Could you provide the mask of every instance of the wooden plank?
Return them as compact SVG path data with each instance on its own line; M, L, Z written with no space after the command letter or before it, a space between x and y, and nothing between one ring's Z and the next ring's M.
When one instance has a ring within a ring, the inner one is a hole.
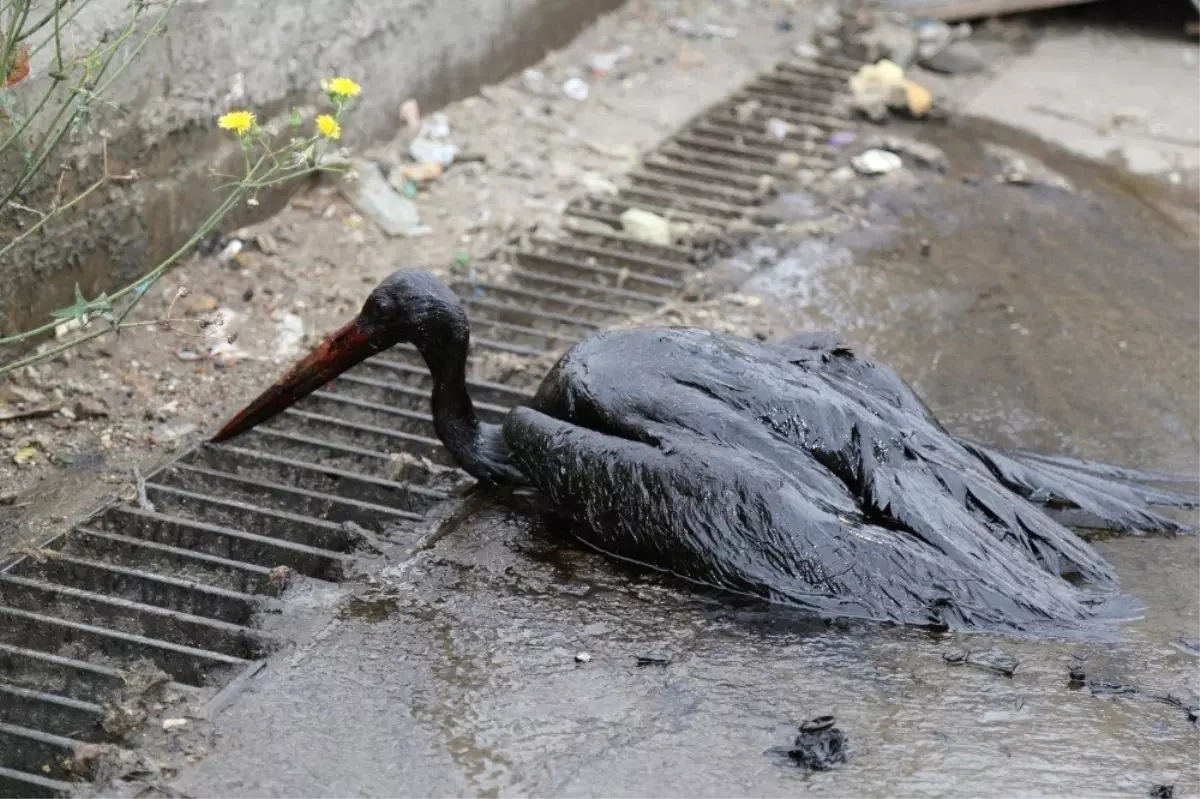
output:
M1068 6L1094 2L1098 0L884 0L876 5L876 8L899 11L911 16L952 22Z

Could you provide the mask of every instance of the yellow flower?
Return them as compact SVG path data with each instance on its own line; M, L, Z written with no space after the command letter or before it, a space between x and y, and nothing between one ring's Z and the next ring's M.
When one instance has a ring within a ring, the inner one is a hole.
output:
M344 98L351 98L359 95L361 91L361 87L353 79L342 77L327 79L322 81L322 88L331 95Z
M340 138L341 130L339 123L334 117L326 114L317 116L315 122L318 131L320 135L326 138L336 140Z
M256 119L255 115L251 112L243 110L239 110L229 112L218 118L218 126L222 129L231 131L238 135L243 135L252 130L255 125Z

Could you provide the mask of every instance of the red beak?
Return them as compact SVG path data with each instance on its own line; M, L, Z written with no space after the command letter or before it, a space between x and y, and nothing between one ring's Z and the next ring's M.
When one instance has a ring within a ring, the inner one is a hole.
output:
M378 348L372 345L370 334L360 320L356 318L332 334L306 357L295 365L272 386L225 424L211 440L217 442L228 440L274 417L341 374L377 352Z

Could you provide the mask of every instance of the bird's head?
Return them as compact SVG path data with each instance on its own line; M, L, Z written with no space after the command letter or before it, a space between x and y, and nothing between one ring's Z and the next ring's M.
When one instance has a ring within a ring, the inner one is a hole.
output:
M372 291L355 318L331 334L309 354L221 428L212 440L216 442L227 440L272 418L349 369L377 353L400 343L413 343L427 356L449 340L466 339L466 318L456 295L432 274L424 270L406 269L394 272Z

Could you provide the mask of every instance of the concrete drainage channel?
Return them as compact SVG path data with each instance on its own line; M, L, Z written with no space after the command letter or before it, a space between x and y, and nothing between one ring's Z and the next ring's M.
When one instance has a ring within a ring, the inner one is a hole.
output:
M259 667L275 642L252 621L264 604L277 603L283 568L311 580L339 582L364 531L377 532L392 522L414 521L449 496L437 476L417 468L395 479L393 453L404 453L451 465L434 432L429 411L429 377L415 349L400 346L365 363L265 426L226 445L199 445L146 477L145 504L109 506L35 552L25 554L0 571L0 797L59 796L94 776L75 752L83 743L121 743L110 712L135 673L150 671L183 695L212 691ZM850 127L834 107L857 63L831 56L811 62L782 64L694 119L631 172L616 197L582 197L568 205L567 216L619 225L620 214L630 207L715 227L770 224L759 214L764 176L784 177L799 166L830 168L834 158L823 143L833 131ZM665 304L713 255L697 249L649 244L583 224L556 238L543 238L493 255L509 264L503 283L455 282L454 288L468 305L474 350L536 357L558 352L598 329ZM475 380L469 385L482 416L493 421L528 398L521 390ZM771 117L792 124L786 139L765 133Z

